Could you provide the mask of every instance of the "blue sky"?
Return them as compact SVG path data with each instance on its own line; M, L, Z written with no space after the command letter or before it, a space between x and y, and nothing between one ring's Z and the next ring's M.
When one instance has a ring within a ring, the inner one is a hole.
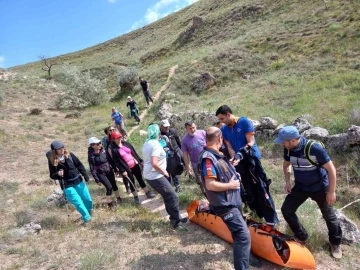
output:
M39 60L38 56L42 55L51 57L80 50L119 36L153 22L198 0L71 0L0 0L0 67L6 68Z

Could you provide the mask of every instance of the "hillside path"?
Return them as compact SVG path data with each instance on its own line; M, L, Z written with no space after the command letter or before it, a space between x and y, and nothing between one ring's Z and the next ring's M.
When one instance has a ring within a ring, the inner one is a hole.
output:
M168 77L166 82L154 96L153 99L154 101L158 100L162 92L166 90L167 89L170 82L171 77L175 74L175 71L178 67L178 65L174 65L176 66L171 67L169 71ZM139 115L140 119L143 120L146 116L153 103ZM132 127L130 131L128 132L128 136L130 136L133 132L139 128L139 125Z

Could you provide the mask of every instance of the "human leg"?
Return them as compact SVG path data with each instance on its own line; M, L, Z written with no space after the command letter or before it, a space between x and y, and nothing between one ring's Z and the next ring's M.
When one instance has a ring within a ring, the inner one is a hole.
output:
M92 199L90 193L86 184L83 181L81 182L75 186L75 188L77 192L81 198L85 206L90 214L93 208L93 204Z
M136 164L131 170L133 174L137 180L140 186L144 191L147 198L151 198L155 197L155 194L147 188L147 187L143 179L141 169L139 165L140 164Z
M66 197L66 198L69 202L73 204L77 210L81 215L84 222L88 222L91 218L90 214L83 201L79 195L74 187L68 187L64 190Z
M120 196L120 195L116 181L114 172L111 169L110 172L106 175L111 185L112 189L113 190L118 202L121 202L122 200Z
M98 174L97 176L98 176L100 183L101 183L105 186L106 190L106 200L110 208L111 206L112 208L112 197L111 199L112 191L112 186L107 176L102 174Z
M299 206L305 202L308 197L308 193L300 190L295 186L294 186L290 194L287 195L281 209L284 218L295 235L300 241L306 241L308 237L308 234L305 229L300 222L296 214L296 212Z
M201 190L205 197L207 197L205 189L203 184L201 180L201 177L197 168L193 168L193 170L196 182L200 187Z
M170 217L170 221L174 227L180 220L179 206L178 197L168 181L165 177L160 177L162 178L151 180L147 180L147 183L156 191L161 195L164 201L166 211L169 215Z

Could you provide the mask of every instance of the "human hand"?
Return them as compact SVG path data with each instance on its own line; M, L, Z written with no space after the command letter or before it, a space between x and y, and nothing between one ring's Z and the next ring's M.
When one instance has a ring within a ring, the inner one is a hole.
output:
M291 192L291 186L290 182L286 182L284 189L284 190L286 194L290 194Z
M239 164L240 160L240 159L231 158L229 161L230 161L230 162L233 166L237 166Z
M333 205L331 204L335 203L336 199L336 195L335 192L327 192L326 196L326 200L328 204L329 205Z
M229 189L233 190L241 188L240 187L240 181L238 180L233 179L235 178L235 174L230 180L228 184L229 184Z
M189 168L187 170L186 168L186 172L190 175L193 175L193 173L191 169Z
M169 175L167 171L165 171L164 176L167 178L169 178Z

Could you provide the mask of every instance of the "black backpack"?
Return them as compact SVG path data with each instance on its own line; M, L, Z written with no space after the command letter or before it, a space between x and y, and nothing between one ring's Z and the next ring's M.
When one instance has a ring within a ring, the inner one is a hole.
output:
M167 172L172 175L181 175L184 171L185 168L183 160L183 154L176 141L174 135L170 135L168 136L167 136L169 140L169 149L170 149L167 156Z

